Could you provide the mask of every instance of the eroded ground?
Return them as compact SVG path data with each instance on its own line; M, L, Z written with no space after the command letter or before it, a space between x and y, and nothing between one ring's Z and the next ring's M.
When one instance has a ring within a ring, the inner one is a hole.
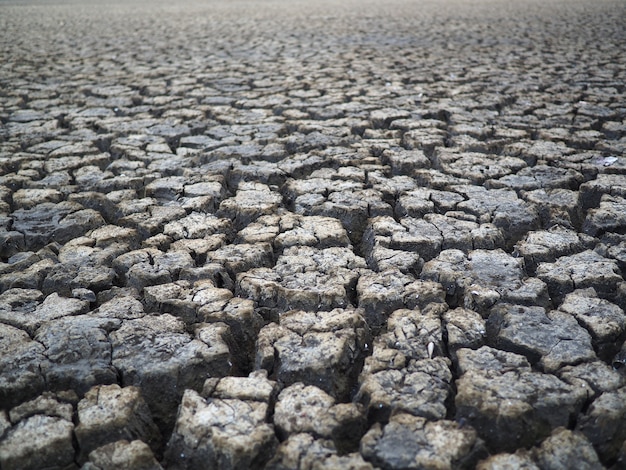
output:
M0 6L0 463L1 469L195 469L622 468L626 465L626 195L625 4L620 1L420 1L364 2L212 1L176 4L132 0L117 3L3 2Z

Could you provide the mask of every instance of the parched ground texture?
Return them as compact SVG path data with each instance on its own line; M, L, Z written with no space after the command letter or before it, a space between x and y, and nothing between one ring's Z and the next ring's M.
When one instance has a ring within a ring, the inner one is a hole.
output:
M546 0L184 1L66 2L0 2L0 469L267 469L626 468L626 27L626 3L620 0Z

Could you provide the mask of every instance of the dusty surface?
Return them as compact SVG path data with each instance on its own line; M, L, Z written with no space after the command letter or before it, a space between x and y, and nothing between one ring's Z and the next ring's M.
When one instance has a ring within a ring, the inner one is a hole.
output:
M625 4L621 1L496 0L317 2L262 1L130 2L1 2L0 7L0 468L9 469L213 468L217 469L618 468L626 467L626 107Z

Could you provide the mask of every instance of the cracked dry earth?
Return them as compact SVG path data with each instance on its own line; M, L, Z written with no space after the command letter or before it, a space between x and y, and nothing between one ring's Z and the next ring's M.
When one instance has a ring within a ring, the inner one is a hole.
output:
M626 469L626 103L625 2L617 1L502 0L295 2L276 0L191 2L23 2L0 4L0 465L1 469L458 469Z

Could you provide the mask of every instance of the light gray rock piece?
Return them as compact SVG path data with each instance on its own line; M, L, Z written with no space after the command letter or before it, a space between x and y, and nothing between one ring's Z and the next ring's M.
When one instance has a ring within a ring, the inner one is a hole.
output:
M209 263L218 263L224 265L229 275L234 279L238 273L247 271L255 268L270 267L274 266L274 255L272 247L269 243L255 243L253 244L235 244L227 245L216 250L207 252L205 260Z
M479 462L476 467L476 470L539 470L539 468L534 461L530 452L525 449L519 450L513 454L501 453L490 457Z
M42 189L32 188L30 189L18 189L12 196L12 201L15 209L29 209L41 203L59 203L63 198L63 194L59 191L55 189Z
M121 320L132 319L143 317L145 314L143 305L139 300L129 294L115 296L111 299L102 303L97 309L91 312L91 315L106 318L117 318Z
M547 289L545 284L537 279L525 277L521 260L513 257L501 250L475 250L466 255L461 250L444 250L434 259L425 264L421 274L422 279L441 283L446 290L446 300L452 307L461 306L478 312L487 317L489 309L498 302L507 302L525 305L547 306L549 302Z
M82 314L87 312L89 308L89 302L77 299L62 297L55 293L51 294L44 299L42 303L38 305L34 302L33 308L20 309L13 307L14 302L9 301L8 296L4 297L8 291L3 296L7 301L6 303L0 300L0 321L14 326L24 330L33 336L37 329L42 323L66 316L70 316ZM34 291L37 298L41 294L37 291ZM27 295L27 291L22 293ZM13 291L17 294L18 291Z
M495 179L491 179L484 185L488 188L508 188L518 191L529 191L541 189L547 190L560 188L572 190L577 190L579 186L584 180L583 175L573 169L561 168L541 164L530 167L526 167L514 173Z
M449 310L443 314L444 327L447 334L447 344L449 351L453 353L457 350L463 348L477 349L484 345L486 337L486 328L485 321L480 314L474 311L460 307L455 309Z
M312 435L303 433L290 435L286 440L280 443L273 458L268 463L265 469L270 470L289 470L295 468L306 470L329 470L333 469L360 470L373 470L371 463L365 461L359 453L351 453L339 456L331 440L317 439Z
M69 422L72 422L74 409L72 404L62 400L61 394L57 395L49 392L44 392L43 394L32 400L21 404L13 408L9 411L9 419L14 424L35 415L45 415L51 417L56 417L64 419Z
M523 173L527 166L526 162L520 158L482 153L468 152L458 152L445 148L440 148L435 151L433 158L433 166L439 169L444 173L456 177L469 179L473 184L482 185L487 180L497 179L505 176L519 173Z
M591 444L582 433L563 428L557 428L552 432L551 436L544 440L538 448L534 449L535 459L540 468L550 470L557 470L565 468L576 468L588 470L592 470L602 468L602 465L595 450Z
M504 235L508 247L512 246L528 232L539 228L539 217L536 207L518 198L514 191L506 189L495 189L489 190L479 186L453 186L455 191L464 196L466 200L457 204L457 209L476 216L480 223L491 223L501 230Z
M291 311L280 316L280 324L271 323L260 331L257 343L255 367L265 369L280 382L287 385L299 382L318 387L336 399L342 400L347 398L361 368L371 340L368 327L359 310L353 309L335 309L331 311L306 312L302 311Z
M455 400L457 419L463 419L474 427L492 452L512 452L522 445L530 446L538 439L547 437L552 430L560 426L567 426L578 414L587 398L587 392L584 388L567 384L553 375L533 372L525 357L512 353L497 350L484 346L477 350L461 349L457 351L459 379L456 381L457 393Z
M401 355L391 355L392 350L388 350L378 355L375 349L376 359L380 362L384 359L388 359L388 365L394 369L380 370L370 370L362 374L359 380L360 384L356 399L366 407L369 421L380 422L387 422L393 416L399 413L406 413L416 416L420 416L431 420L444 419L447 413L447 401L450 395L452 376L446 361L441 358L416 360L403 365Z
M319 249L306 246L302 247L295 246L286 250L278 259L274 268L255 268L237 275L236 295L254 300L260 308L268 312L270 316L293 309L314 310L325 310L337 307L347 307L353 303L354 291L360 273L366 266L365 261L346 248L338 247Z
M222 323L197 325L193 338L187 331L184 322L168 314L154 316L149 316L125 321L121 327L110 335L111 340L113 365L119 372L123 386L135 385L141 388L143 396L150 408L155 421L162 431L173 423L179 400L186 388L200 390L205 379L210 376L217 377L228 375L233 364L227 343L229 334L228 327Z
M486 323L488 344L498 349L512 352L526 356L531 364L536 365L541 371L553 373L565 365L574 365L584 362L591 362L595 360L596 356L591 343L591 338L587 330L580 326L573 315L555 310L547 311L541 307L528 307L510 304L500 304L493 308Z
M260 216L275 213L282 201L282 196L278 193L272 190L266 185L260 183L242 182L238 186L237 191L235 196L221 202L218 213L222 217L228 218L233 221L234 226L240 229L246 226Z
M232 224L230 220L226 218L219 218L214 215L196 212L192 213L180 219L169 222L164 225L163 233L168 236L173 240L190 239L202 239L219 233L228 234L232 231Z
M261 469L273 454L278 443L275 434L273 425L268 423L269 413L269 404L267 398L256 399L247 392L237 398L228 393L224 396L218 392L216 396L210 395L204 398L193 390L186 390L179 408L176 425L167 447L165 460L168 468L181 469L238 469L242 468ZM265 379L272 390L274 385ZM238 380L247 381L247 377Z
M48 360L40 366L48 387L56 391L68 389L73 389L82 394L95 384L109 384L117 381L117 372L112 363L111 341L109 335L121 326L121 321L114 318L100 318L87 315L79 315L59 318L45 323L37 329L35 340L45 347L45 354Z
M286 212L279 215L272 215L262 216L239 232L238 238L241 242L250 244L262 242L267 242L272 244L275 253L281 253L286 249L293 246L312 246L320 249L336 246L350 246L350 240L340 221L331 217L313 216L304 216Z
M1 289L9 290L14 288L23 289L42 289L46 278L58 265L54 260L44 256L42 259L35 262L22 271L10 272L0 276Z
M619 174L598 174L596 178L584 183L580 186L581 197L581 201L584 209L587 209L599 206L604 195L622 198L626 198L626 184L624 181L624 176Z
M115 383L110 385L98 385L89 390L78 404L78 423L75 432L80 450L79 460L85 462L91 452L100 447L123 439L131 441L137 439L142 441L154 449L158 448L161 437L159 431L154 423L149 409L141 395L141 390L136 387L126 387L122 388Z
M415 188L399 196L395 208L395 215L399 217L407 217L420 218L427 214L435 211L435 204L433 200L433 193L436 191L423 188ZM459 196L457 203L463 200L463 198Z
M141 239L145 239L162 232L164 230L164 226L170 222L181 219L188 215L184 208L174 205L160 205L154 198L146 198L146 200L134 201L130 201L131 208L125 208L122 203L118 205L123 212L128 212L128 214L118 220L120 226L136 229Z
M620 307L606 300L599 298L593 288L579 289L565 296L563 303L559 306L559 310L574 316L579 323L588 330L592 338L593 345L601 359L607 361L617 353L620 342L626 332L626 315Z
M6 431L0 443L0 464L2 468L13 469L36 470L44 468L58 469L73 468L75 457L75 451L72 443L74 426L70 420L38 414L25 419Z
M480 224L446 215L434 214L427 214L420 218L404 217L398 222L390 217L378 217L370 220L364 234L362 244L365 255L371 268L377 270L384 270L391 261L392 256L398 257L401 263L403 258L409 260L418 255L418 259L429 261L436 257L442 250L451 249L458 249L466 253L475 249L492 249L504 246L504 238L500 230L491 224ZM404 272L419 272L421 265L416 262L410 265L405 264L400 269Z
M45 348L41 343L32 340L24 330L0 323L0 400L6 408L35 397L45 389L45 379L40 368L48 366L49 362L45 355Z
M149 446L141 440L136 440L130 441L122 439L102 446L90 452L89 459L81 468L81 470L116 470L122 468L130 468L140 470L162 470L163 467L159 464Z
M617 285L624 281L615 260L605 258L593 251L588 250L573 255L560 257L553 263L540 263L536 270L537 277L546 283L554 305L558 306L567 294L577 289L594 288L600 297L610 300L614 300L617 292Z
M603 195L601 199L599 208L595 208L588 211L587 216L583 224L582 230L587 234L598 238L607 232L624 233L626 230L626 198L607 195Z
M456 422L444 420L428 421L424 418L403 414L399 414L392 417L388 424L383 425L376 423L361 440L361 454L376 466L385 469L418 468L472 468L478 459L486 454L483 446L474 429L469 426L460 427Z
M586 389L590 399L594 399L599 395L605 392L614 391L622 386L626 385L626 377L613 367L600 360L595 362L589 362L574 366L566 366L559 370L558 375L563 381Z
M358 450L359 441L366 430L366 417L363 409L359 404L349 403L337 403L335 399L317 387L298 382L282 390L278 397L274 412L273 420L279 435L285 438L294 434L307 433L319 438L332 440L336 449L342 454Z
M626 386L614 391L607 391L594 400L585 414L579 417L576 426L576 431L582 432L593 445L601 460L605 462L617 458L626 438Z
M116 258L113 262L113 266L119 276L125 279L127 285L141 291L144 287L149 286L168 283L177 280L181 271L187 269L195 267L195 263L191 256L188 252L180 251L173 251L163 252L155 248L146 248L126 253Z
M366 272L359 277L356 288L358 300L358 307L364 309L364 317L373 331L378 331L386 322L388 317L393 311L403 308L425 307L430 303L444 304L445 300L445 293L439 284L433 282L418 280L395 269L391 269L380 273L372 272Z
M20 209L12 212L13 224L13 230L23 233L27 248L33 248L37 249L52 241L63 243L85 234L89 231L106 223L99 213L91 209L85 209L80 204L67 201L63 201L58 203L46 202L36 205L29 209Z
M418 149L410 150L406 150L402 148L393 148L382 151L381 159L384 164L391 166L392 175L410 175L416 168L430 168L431 163L425 155L423 151Z
M524 239L516 244L514 254L523 257L526 271L530 276L535 275L538 264L545 262L550 263L555 262L558 258L579 253L588 249L592 249L595 245L595 240L590 237L578 233L573 230L560 226L554 226L549 229L544 231L537 231L529 232Z
M577 228L581 226L584 219L583 211L580 202L580 192L567 189L538 189L531 191L525 192L521 195L523 199L536 206L543 227L551 227L555 225L560 225L571 228Z

